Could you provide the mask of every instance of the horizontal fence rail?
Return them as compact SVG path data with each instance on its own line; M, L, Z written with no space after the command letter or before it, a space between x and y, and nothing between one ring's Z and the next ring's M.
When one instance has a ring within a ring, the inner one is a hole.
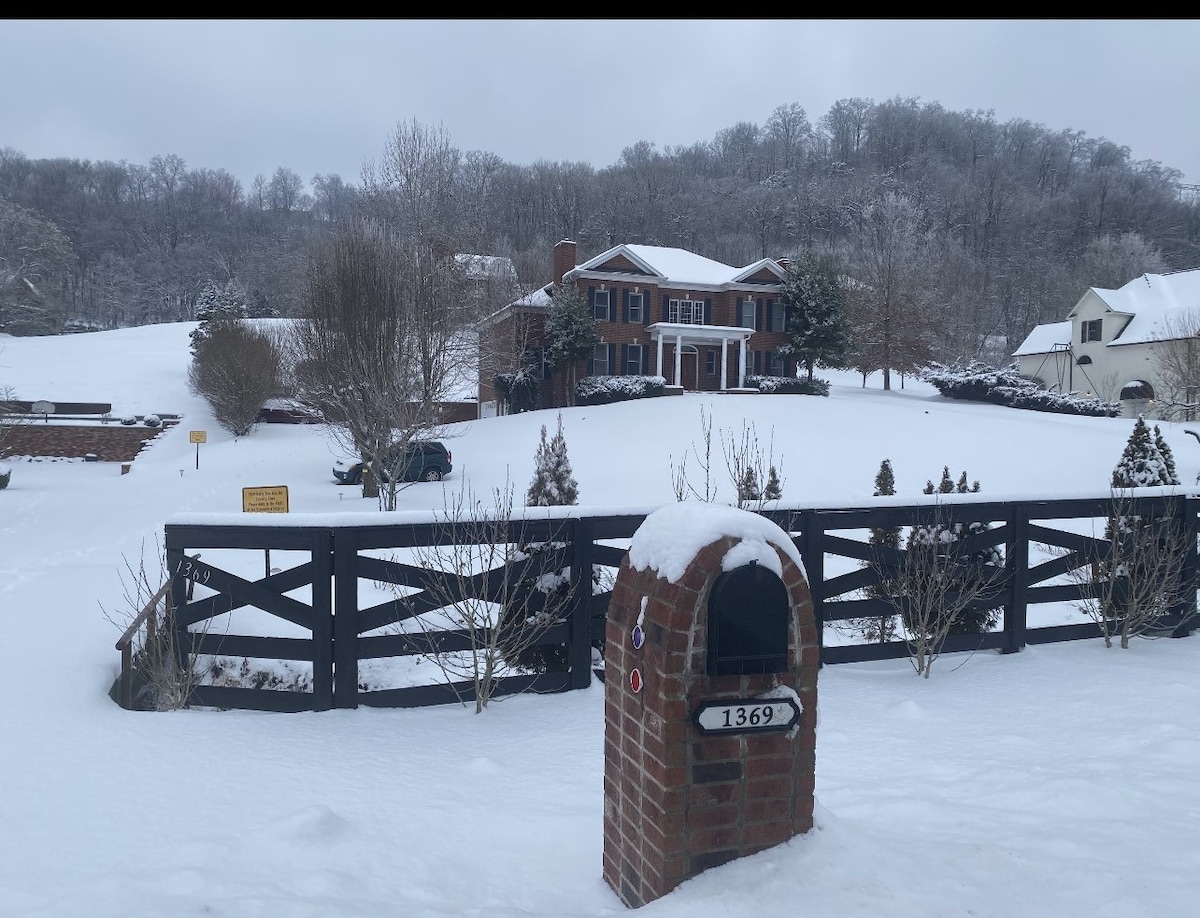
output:
M492 521L484 539L477 522L413 522L335 526L172 523L165 527L166 559L171 576L169 624L182 655L296 661L311 667L311 681L301 690L268 690L200 684L192 690L193 705L283 711L316 710L364 705L405 707L474 699L472 681L433 680L430 684L382 687L365 684L362 671L374 660L427 659L433 651L471 653L478 636L458 626L429 630L424 621L455 604L521 601L535 612L546 599L529 591L538 578L557 572L565 578L561 601L536 641L537 649L553 648L560 665L500 677L493 695L524 691L555 692L588 687L593 675L593 647L601 650L614 573L647 512ZM941 652L991 649L1012 654L1026 645L1101 636L1101 626L1093 620L1048 625L1031 623L1030 610L1062 603L1077 604L1093 596L1092 575L1109 544L1103 531L1114 510L1113 497L1010 501L943 500L846 508L776 508L760 511L787 532L803 558L821 638L823 664L902 658L910 652L905 640L841 643L826 639L828 627L898 613L897 600L886 589L903 562L905 550L871 544L871 531L892 528L969 525L956 549L992 557L972 607L996 611L998 628L981 633L947 635ZM1167 520L1182 552L1180 599L1167 618L1173 636L1189 634L1196 614L1200 499L1188 494L1153 495L1141 489L1119 508L1122 513ZM503 565L468 572L439 570L429 561L454 546L488 542L519 546ZM212 625L215 618L246 608L259 610L301 636L238 635ZM215 551L300 553L304 560L284 570L260 566L261 578L225 569ZM364 599L364 584L376 592Z

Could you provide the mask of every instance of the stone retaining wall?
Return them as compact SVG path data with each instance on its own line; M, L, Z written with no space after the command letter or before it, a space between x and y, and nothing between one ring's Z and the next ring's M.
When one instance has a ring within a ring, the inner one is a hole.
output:
M32 423L0 428L0 457L23 456L81 458L90 453L97 456L98 461L111 462L131 462L147 442L155 438L165 428L148 428L143 425L127 426L118 424L68 425Z

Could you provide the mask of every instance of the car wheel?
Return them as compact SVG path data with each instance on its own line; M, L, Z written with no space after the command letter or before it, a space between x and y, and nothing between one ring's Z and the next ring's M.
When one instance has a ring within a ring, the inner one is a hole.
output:
M442 480L443 476L439 468L430 468L425 471L421 477L422 481L430 482Z

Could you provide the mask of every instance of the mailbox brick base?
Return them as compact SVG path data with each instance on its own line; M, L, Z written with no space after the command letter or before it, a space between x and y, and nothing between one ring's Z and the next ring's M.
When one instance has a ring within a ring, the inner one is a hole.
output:
M618 573L609 610L605 642L606 686L603 877L627 906L638 907L664 895L685 880L713 866L777 845L812 828L819 649L809 590L801 569L782 551L776 549L791 602L787 672L736 676L706 675L708 591L738 539L725 536L702 549L679 582L670 582L651 569L634 570L627 555ZM793 731L731 735L706 735L692 722L695 709L704 702L752 698L782 686L796 692L803 716ZM636 650L630 636L639 622L644 633L644 645ZM636 693L631 680L636 668L644 684Z

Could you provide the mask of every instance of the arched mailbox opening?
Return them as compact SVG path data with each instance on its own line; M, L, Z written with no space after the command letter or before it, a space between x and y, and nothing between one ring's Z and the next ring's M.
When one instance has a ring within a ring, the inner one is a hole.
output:
M772 571L752 561L747 565L723 572L715 578L709 595L707 671L710 676L780 673L788 671L788 630L791 613L788 591L782 580Z

